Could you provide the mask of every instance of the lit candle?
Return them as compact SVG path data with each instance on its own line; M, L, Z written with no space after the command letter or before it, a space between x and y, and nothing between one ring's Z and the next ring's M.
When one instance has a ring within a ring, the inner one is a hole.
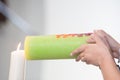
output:
M25 75L24 71L25 73L25 62L24 51L23 50L19 50L20 46L20 45L19 43L17 50L12 52L11 55L10 68L9 76L9 80L25 80L25 76L23 75Z

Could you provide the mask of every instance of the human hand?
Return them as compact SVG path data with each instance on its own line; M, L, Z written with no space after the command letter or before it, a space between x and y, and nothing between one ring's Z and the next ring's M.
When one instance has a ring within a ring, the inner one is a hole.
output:
M104 43L105 45L110 47L111 53L111 55L115 58L119 58L119 51L120 45L117 41L104 31L102 30L97 30L93 32L97 34L96 35L100 38L101 38L101 39ZM94 43L96 41L93 39L88 39L88 41L86 42L90 43Z
M96 66L100 66L103 61L108 59L109 58L113 59L112 58L112 57L110 53L108 48L103 42L96 34L95 32L94 35L94 40L93 41L97 42L93 44L87 44L83 45L77 49L72 52L71 54L72 56L77 55L78 55L76 59L76 61L80 61L80 60L87 63L88 64L92 64ZM92 42L92 37L91 40Z

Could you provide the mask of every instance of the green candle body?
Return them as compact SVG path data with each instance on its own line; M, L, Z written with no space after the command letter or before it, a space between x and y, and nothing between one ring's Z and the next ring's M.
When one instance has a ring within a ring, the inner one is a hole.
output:
M54 35L38 36L27 36L25 40L25 43L24 47L25 51L25 55L28 60L40 60L55 59L68 59L75 58L75 56L73 57L70 56L70 53L74 50L79 47L83 44L86 44L86 39L90 36L87 34L63 34L61 35Z

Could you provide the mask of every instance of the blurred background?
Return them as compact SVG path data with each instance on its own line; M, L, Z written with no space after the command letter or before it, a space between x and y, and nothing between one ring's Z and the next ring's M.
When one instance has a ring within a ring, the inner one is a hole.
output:
M91 32L96 29L102 29L104 30L111 35L118 41L120 41L120 32L119 34L120 28L120 0L0 0L0 52L0 80L8 80L9 71L10 59L10 53L16 49L19 42L22 42L22 46L21 49L24 49L24 40L27 35L40 35L51 34L72 33L76 33ZM73 58L70 60L57 60L31 61L27 61L26 66L26 80L90 80L103 80L100 70L98 68L91 65L86 65L85 63L81 62L76 63ZM5 5L2 4L4 3Z

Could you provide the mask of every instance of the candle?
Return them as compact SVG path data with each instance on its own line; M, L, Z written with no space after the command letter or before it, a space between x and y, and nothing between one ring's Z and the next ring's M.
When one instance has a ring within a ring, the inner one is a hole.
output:
M86 44L86 40L90 35L92 33L86 33L82 34L62 34L54 35L38 36L27 36L25 40L24 48L25 52L25 55L28 60L37 60L52 59L69 59L74 58L76 57L71 57L70 54L73 50L77 48L83 44Z
M23 50L19 50L20 44L19 45L16 51L11 52L11 56L10 65L9 78L9 80L25 80L24 71L25 73L25 62L24 51Z

